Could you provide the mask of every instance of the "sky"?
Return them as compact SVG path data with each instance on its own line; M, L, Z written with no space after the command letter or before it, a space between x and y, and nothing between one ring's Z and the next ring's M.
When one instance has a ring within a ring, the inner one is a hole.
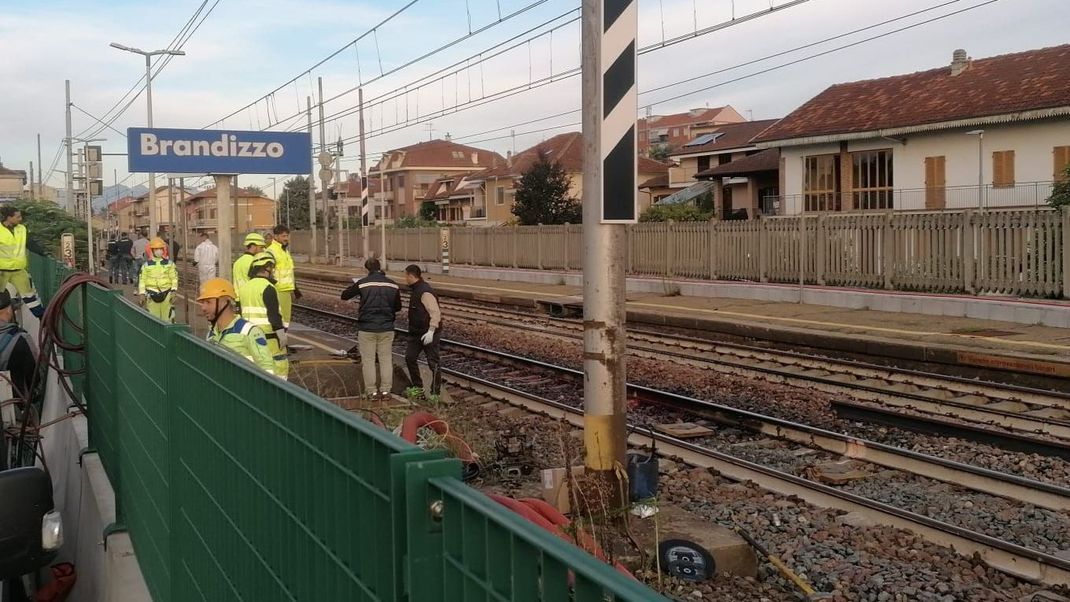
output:
M187 56L175 57L153 80L154 126L179 128L304 129L306 97L318 98L317 77L323 79L326 140L346 139L343 170L358 170L357 86L363 86L369 164L384 151L448 134L456 141L500 152L519 151L561 132L579 130L580 77L574 75L581 60L577 0L208 0L201 15L213 9L182 46ZM641 113L662 114L729 104L753 120L782 117L831 84L947 66L956 47L977 58L1067 43L1065 23L1070 22L1070 3L1065 0L639 0L639 102ZM145 72L142 57L108 47L111 41L148 50L168 47L205 0L4 0L0 29L0 159L5 167L28 170L30 161L37 163L36 134L50 184L62 188L65 159L58 153L64 134L64 79L71 80L74 136L88 136L101 129L90 115L110 121L112 109ZM143 92L103 132L105 183L144 184L145 175L127 173L124 132L147 121ZM242 176L240 184L258 184L272 195L272 176Z

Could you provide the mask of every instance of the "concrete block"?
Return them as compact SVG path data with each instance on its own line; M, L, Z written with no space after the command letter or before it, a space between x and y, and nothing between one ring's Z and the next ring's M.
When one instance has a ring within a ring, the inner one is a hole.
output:
M1013 317L1010 321L1026 324L1042 324L1042 313L1039 308L1029 307L1019 307L1021 306L1013 308Z
M106 569L108 577L104 600L108 602L151 602L151 597L137 562L131 540L128 533L123 532L111 535L107 540L107 558Z
M656 519L661 542L676 540L688 541L699 545L708 552L713 561L712 575L725 573L747 577L757 577L757 561L754 551L737 533L699 516L676 507L661 507L657 515L647 519L633 521L633 523L650 524Z

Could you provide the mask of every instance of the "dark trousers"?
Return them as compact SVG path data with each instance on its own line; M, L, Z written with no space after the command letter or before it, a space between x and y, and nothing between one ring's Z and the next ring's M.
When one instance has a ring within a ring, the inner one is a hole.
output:
M421 340L422 334L410 333L406 351L405 359L411 382L413 387L424 388L419 368L418 360L421 350L425 353L428 365L432 375L432 381L430 393L436 395L440 394L441 377L440 373L439 346L442 330L436 330L431 345L424 345Z

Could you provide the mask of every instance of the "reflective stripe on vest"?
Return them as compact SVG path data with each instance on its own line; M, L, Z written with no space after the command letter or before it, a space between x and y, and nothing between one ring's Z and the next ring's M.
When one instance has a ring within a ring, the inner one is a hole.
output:
M276 281L276 289L281 292L286 292L295 290L295 283L294 262L289 252L277 241L272 241L267 250L275 258L275 267L274 274Z
M239 258L234 261L232 268L232 274L234 289L240 293L243 287L249 280L249 270L254 256L248 253L243 253Z
M245 344L245 338L254 325L243 319L239 318L233 323L231 327L226 329L221 332L216 332L214 328L209 331L208 339L240 355L255 364L256 362L255 358L247 352L247 348Z
M25 226L18 224L12 230L0 224L0 270L16 270L25 269L28 265L26 250L26 244L27 232Z
M140 277L143 281L144 287L147 291L158 292L172 290L175 286L175 280L176 268L169 260L163 259L150 261L142 267Z
M242 317L252 323L262 328L267 335L273 332L268 316L268 311L263 300L265 290L269 287L273 286L269 280L258 276L246 282L239 291L239 299Z

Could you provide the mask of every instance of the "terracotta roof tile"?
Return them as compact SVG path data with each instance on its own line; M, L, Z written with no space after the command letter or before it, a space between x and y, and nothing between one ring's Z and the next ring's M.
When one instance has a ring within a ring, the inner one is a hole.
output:
M647 149L652 143L648 135L649 131L667 130L667 139L664 143L672 147L676 147L686 142L692 138L690 127L695 126L737 122L744 120L730 105L721 107L694 109L690 111L681 113L641 118L637 122L638 144L640 150ZM680 130L676 136L672 135L675 129Z
M721 125L702 134L698 134L694 137L695 141L707 134L716 136L713 140L705 144L679 147L672 152L671 156L689 155L707 152L720 152L753 146L751 140L777 122L777 119L761 120Z
M540 155L546 155L549 160L559 162L567 173L583 173L583 147L582 134L578 132L569 132L557 135L516 154L512 159L511 165L504 163L498 166L478 172L472 176L479 179L517 177L530 169L537 161ZM670 165L639 156L638 173L645 174L667 173Z
M268 198L258 193L252 192L243 188L231 188L231 198ZM216 197L216 188L212 187L186 197L186 202L191 202L197 200Z
M653 177L641 183L638 187L639 189L660 188L668 187L669 181L668 173Z
M963 73L952 76L950 66L910 74L834 85L800 107L758 137L756 141L769 141L816 136L852 133L929 124L1033 110L1070 106L1070 44L974 60Z
M780 150L775 148L764 150L737 160L696 173L696 178L741 176L748 174L766 171L779 171L780 157Z
M416 169L422 167L465 168L488 168L505 163L505 159L496 152L465 145L446 140L432 140L389 151L392 161L385 167L386 171L401 169ZM394 167L393 157L402 156L400 167Z

